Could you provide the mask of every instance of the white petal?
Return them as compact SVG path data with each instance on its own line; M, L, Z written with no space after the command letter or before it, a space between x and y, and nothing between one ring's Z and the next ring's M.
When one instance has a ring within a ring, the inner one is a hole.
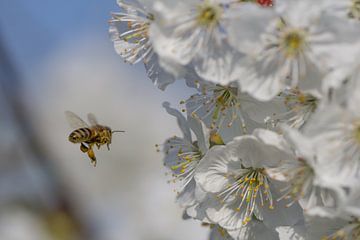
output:
M222 190L230 181L223 175L228 172L228 168L227 164L230 160L229 156L225 150L225 146L215 146L209 150L200 162L197 168L195 175L196 182L207 192L216 193Z
M170 103L164 101L163 106L170 115L172 115L177 118L177 121L179 126L181 130L184 135L184 138L192 143L191 138L192 140L191 135L190 129L187 122L186 118L182 115L182 113L177 110L170 107Z

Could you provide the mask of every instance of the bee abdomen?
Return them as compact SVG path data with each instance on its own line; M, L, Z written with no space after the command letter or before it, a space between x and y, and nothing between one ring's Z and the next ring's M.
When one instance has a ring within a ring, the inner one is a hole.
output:
M79 143L90 140L92 136L92 131L88 128L81 128L74 130L69 136L69 141L75 143Z

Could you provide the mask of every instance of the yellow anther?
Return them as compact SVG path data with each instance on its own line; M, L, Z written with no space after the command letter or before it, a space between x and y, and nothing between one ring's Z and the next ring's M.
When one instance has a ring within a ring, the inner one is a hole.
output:
M287 32L286 32L282 38L282 47L284 51L284 54L288 57L296 57L303 49L305 45L305 36L303 31L299 29L293 29Z
M210 140L209 138L210 144L211 147L217 145L223 145L225 144L221 136L216 131L212 131L210 134Z

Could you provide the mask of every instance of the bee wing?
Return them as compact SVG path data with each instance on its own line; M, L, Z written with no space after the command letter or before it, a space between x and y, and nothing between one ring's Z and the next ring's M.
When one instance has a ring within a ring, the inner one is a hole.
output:
M89 123L93 126L98 125L98 123L97 119L93 113L88 113L88 119Z
M70 126L74 129L82 128L85 127L89 127L89 125L78 116L74 113L70 111L65 111L65 115Z

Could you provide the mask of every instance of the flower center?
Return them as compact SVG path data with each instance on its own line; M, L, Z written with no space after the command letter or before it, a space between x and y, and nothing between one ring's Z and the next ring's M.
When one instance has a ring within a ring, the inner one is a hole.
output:
M315 111L317 109L319 100L318 98L308 93L305 93L296 88L287 88L281 92L278 96L279 100L283 102L285 107L286 107L286 111L276 114L274 113L271 118L266 119L267 123L269 123L275 126L279 123L284 123L284 122L288 125L293 128L301 128L305 124Z
M348 17L351 18L355 19L360 20L360 0L352 0L352 4L350 9L348 13Z
M358 143L360 146L360 122L356 122L354 125L353 136L357 144Z
M164 150L166 155L165 159L164 164L170 171L171 177L168 183L174 183L181 182L181 192L193 179L194 174L197 166L203 155L198 146L197 141L193 142L187 141L181 138L175 136L166 141L164 145ZM159 145L155 145L155 146L160 153ZM175 190L178 195L179 191ZM167 176L170 173L166 173Z
M214 93L216 101L217 104L223 107L231 107L236 105L238 101L237 98L237 88L233 87L224 87L220 85L217 85L218 89L217 87L214 91Z
M216 85L211 84L207 85L203 85L201 88L201 94L196 94L191 96L188 100L179 102L182 104L187 104L189 113L194 117L200 118L211 129L218 129L224 126L231 127L236 120L240 120L242 124L243 131L246 132L246 127L241 112L239 95L238 94L238 89L235 87Z
M303 93L300 91L296 89L292 89L287 92L281 94L285 95L285 99L284 103L289 109L297 112L298 111L305 107L308 107L311 112L315 111L317 107L318 99L312 95L310 94Z
M290 57L296 57L303 49L305 45L305 36L304 32L298 29L291 29L293 30L286 31L282 37L281 42L281 46L284 52L285 56Z
M221 16L221 7L216 5L210 5L209 3L205 3L205 4L199 6L198 8L197 21L199 25L209 28L213 27L217 25Z
M219 115L227 109L233 107L237 106L239 103L238 104L237 92L237 88L233 87L226 87L218 85L216 86L218 87L214 89L215 109L215 110L212 117L214 120L218 119Z
M180 177L187 175L192 172L198 163L198 161L202 158L202 154L200 150L196 141L194 142L190 145L178 140L176 137L171 140L171 144L170 148L176 148L178 149L177 154L177 159L172 166L168 166L174 171L174 174Z
M308 187L313 185L311 183L313 180L314 172L312 168L308 165L304 159L300 158L298 158L299 165L297 167L288 169L289 168L285 168L279 171L287 178L288 178L289 184L289 186L283 190L285 193L280 199L286 198L284 199L290 198L294 200L289 205L293 204L295 202L299 199L305 196L308 192Z
M264 173L264 169L257 169L249 168L247 169L242 169L243 173L237 176L234 176L233 183L228 185L226 189L219 194L218 193L218 197L222 203L230 203L234 205L236 211L245 213L242 220L244 225L251 221L255 209L260 202L260 207L264 206L266 201L268 204L269 209L274 209L272 196L270 191L270 187L267 175Z

